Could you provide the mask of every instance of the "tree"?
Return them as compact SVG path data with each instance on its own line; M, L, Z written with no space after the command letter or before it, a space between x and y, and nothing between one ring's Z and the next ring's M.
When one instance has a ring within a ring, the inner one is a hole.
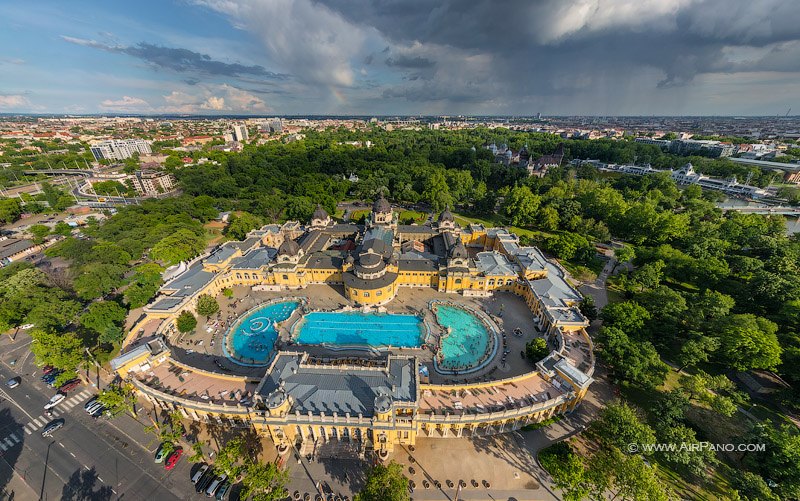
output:
M231 479L237 478L244 467L245 451L244 440L240 437L236 437L227 441L222 448L218 451L214 466L216 471L226 474Z
M260 218L248 212L243 212L238 215L232 215L228 226L225 231L226 236L234 240L244 240L246 237L248 232L261 226L262 222Z
M220 311L220 307L218 303L215 298L207 294L203 294L198 297L196 306L195 310L198 315L208 318L213 315Z
M187 458L189 462L194 463L198 463L203 461L204 457L201 441L193 443L191 448L193 453Z
M121 341L123 334L122 324L128 312L114 301L101 301L91 303L84 314L80 317L79 321L81 325L95 332L98 336L99 341L105 343L115 343Z
M408 489L409 479L403 475L403 466L393 461L391 461L388 465L378 464L374 466L368 471L365 484L361 491L354 495L354 501L406 501L411 500Z
M132 388L123 382L122 384L109 386L98 394L98 401L103 404L108 414L113 417L126 412L133 415L136 398Z
M635 248L631 245L626 245L619 248L614 248L614 256L616 260L620 263L625 263L630 261L634 259L636 255Z
M624 302L607 304L602 310L600 316L605 327L615 327L631 335L636 335L640 333L644 327L646 321L651 319L651 315L644 307L633 301L626 301Z
M779 364L782 350L776 334L778 329L778 325L767 319L750 314L738 314L722 318L716 324L715 333L719 338L721 346L717 352L721 361L740 371L746 371L752 369L760 369L775 370Z
M617 499L635 501L667 501L671 494L663 485L656 473L654 468L648 465L640 455L625 455L616 447L611 446L603 448L592 456L587 470L590 474L592 497L596 499L605 499L605 490L616 491L612 499Z
M539 209L536 219L537 226L546 231L555 231L559 228L560 218L557 210L551 206L546 206Z
M712 449L700 447L695 431L681 423L661 428L659 438L662 443L676 444L674 448L666 448L659 452L664 460L677 466L685 468L695 476L701 476L708 465L716 463L716 458Z
M752 472L737 470L732 483L737 490L742 501L780 501L780 499L769 487L762 477Z
M525 352L527 358L532 361L537 362L542 359L548 355L550 351L545 340L542 338L536 338L526 343Z
M34 329L29 332L32 342L29 348L36 358L38 364L43 365L51 365L57 368L67 371L75 370L84 360L84 351L82 342L73 332L67 332L58 334L53 332L40 329Z
M744 459L745 463L764 478L768 478L777 483L776 491L782 499L795 499L800 497L800 435L794 427L785 423L779 426L769 421L756 423L746 438L748 443L757 444L764 444L763 450L747 453Z
M174 233L165 237L152 248L150 254L153 259L164 263L170 265L191 259L201 253L205 247L205 242L203 238L189 229L179 229Z
M425 184L425 189L422 194L422 199L430 205L433 211L439 212L450 206L454 205L454 201L447 183L447 178L442 170L437 169L430 174Z
M246 499L250 498L254 501L277 501L285 498L288 494L286 490L285 485L288 479L288 474L285 470L281 470L274 462L264 463L248 461L242 482L243 488L239 497L241 499Z
M548 250L554 254L557 258L567 260L575 260L581 262L587 262L592 259L595 253L594 248L588 240L582 235L568 232L564 232L546 239L545 244Z
M664 382L669 371L668 366L662 362L657 352L651 343L647 341L636 342L631 340L623 331L615 327L602 327L598 339L601 344L600 352L606 361L613 369L616 375L623 379L649 389L654 388Z
M78 313L81 309L81 305L77 301L61 299L63 292L57 289L52 288L47 291L47 296L37 296L33 302L34 306L30 309L25 317L26 322L36 325L39 329L62 330L72 323Z
M580 501L589 495L589 489L586 484L587 473L580 456L574 452L567 442L558 442L540 451L539 460L542 466L553 478L555 486L562 490L562 498L566 501Z
M658 398L650 410L656 421L659 428L666 428L679 424L684 420L686 411L690 404L689 399L683 391L679 390L672 390L667 392L658 394Z
M634 444L638 446L655 443L655 435L653 430L641 420L638 410L623 401L616 401L608 404L599 414L598 418L591 426L592 432L596 434L603 443L627 451L629 450L629 444Z
M231 288L224 288L222 291L222 293L225 297L229 299L233 297L234 293L233 289Z
M654 288L658 286L663 277L663 273L662 271L666 265L664 261L658 260L651 263L648 263L642 266L631 273L629 277L629 283L637 287L639 291L641 291Z
M195 317L187 310L183 310L177 318L176 325L180 333L186 333L194 331L197 325L197 321Z
M699 363L708 361L710 354L717 350L720 344L718 339L705 336L701 336L697 339L690 339L683 344L677 357L680 367L675 370L679 372L690 366L695 366Z
M528 186L515 186L511 190L506 198L504 205L504 211L513 226L529 226L533 225L536 219L538 209L541 201L540 197L534 194Z
M582 314L591 322L598 318L598 311L592 296L586 295L578 306Z
M44 242L45 237L50 234L50 229L48 226L40 224L36 224L29 227L28 231L33 237L33 242L36 244L40 244Z
M0 221L4 224L10 224L18 219L22 212L20 201L15 198L2 198L0 201Z
M83 267L81 274L74 280L74 287L77 294L81 299L90 300L99 298L111 292L122 285L125 268L122 266L114 264L91 264Z

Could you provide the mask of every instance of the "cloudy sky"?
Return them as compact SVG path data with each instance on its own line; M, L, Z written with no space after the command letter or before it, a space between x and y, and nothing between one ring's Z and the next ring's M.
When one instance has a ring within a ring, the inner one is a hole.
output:
M800 0L171 0L124 2L35 1L0 3L0 112L256 114L452 114L565 115L736 114L769 115L800 109Z

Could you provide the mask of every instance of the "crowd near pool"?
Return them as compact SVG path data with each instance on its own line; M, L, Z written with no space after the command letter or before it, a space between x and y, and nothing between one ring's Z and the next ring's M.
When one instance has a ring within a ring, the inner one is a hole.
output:
M240 319L230 334L230 340L227 346L230 355L235 359L246 362L263 363L270 359L274 344L278 334L275 328L275 323L287 320L300 303L296 301L288 301L269 304L256 308Z
M437 305L435 310L438 323L450 333L444 335L440 342L440 353L439 366L444 369L451 370L465 370L475 367L489 355L490 345L490 336L484 323L474 314L463 308L446 305Z
M356 345L375 347L387 346L407 348L415 348L421 346L424 341L424 327L422 321L414 315L351 312L313 312L305 315L296 328L295 342L301 344Z

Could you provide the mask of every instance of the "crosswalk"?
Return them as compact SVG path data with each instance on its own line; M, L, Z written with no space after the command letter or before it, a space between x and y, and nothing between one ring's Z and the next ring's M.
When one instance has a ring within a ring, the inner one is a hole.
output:
M23 427L5 437L0 438L0 450L4 452L20 443L23 430L25 434L31 435L34 432L40 429L55 418L69 411L74 407L86 401L94 392L87 388L63 401L55 408L51 410L52 416L48 416L42 415L30 421Z

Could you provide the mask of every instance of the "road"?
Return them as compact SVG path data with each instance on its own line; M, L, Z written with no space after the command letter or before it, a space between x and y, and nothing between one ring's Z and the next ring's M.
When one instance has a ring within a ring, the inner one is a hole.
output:
M8 354L14 358L4 338L0 348L4 353L0 369L0 471L0 498L21 500L36 499L91 499L104 500L125 499L138 500L155 499L159 500L198 499L190 482L191 465L183 458L172 472L153 462L153 452L157 445L145 437L141 423L130 418L117 418L112 421L95 420L86 414L82 404L96 392L92 387L81 386L70 392L68 398L55 408L55 417L64 419L66 424L49 438L42 437L41 430L51 418L45 417L43 407L54 392L40 381L24 345L14 346L20 362L10 367ZM23 377L21 385L12 389L5 386L5 381L18 374Z

